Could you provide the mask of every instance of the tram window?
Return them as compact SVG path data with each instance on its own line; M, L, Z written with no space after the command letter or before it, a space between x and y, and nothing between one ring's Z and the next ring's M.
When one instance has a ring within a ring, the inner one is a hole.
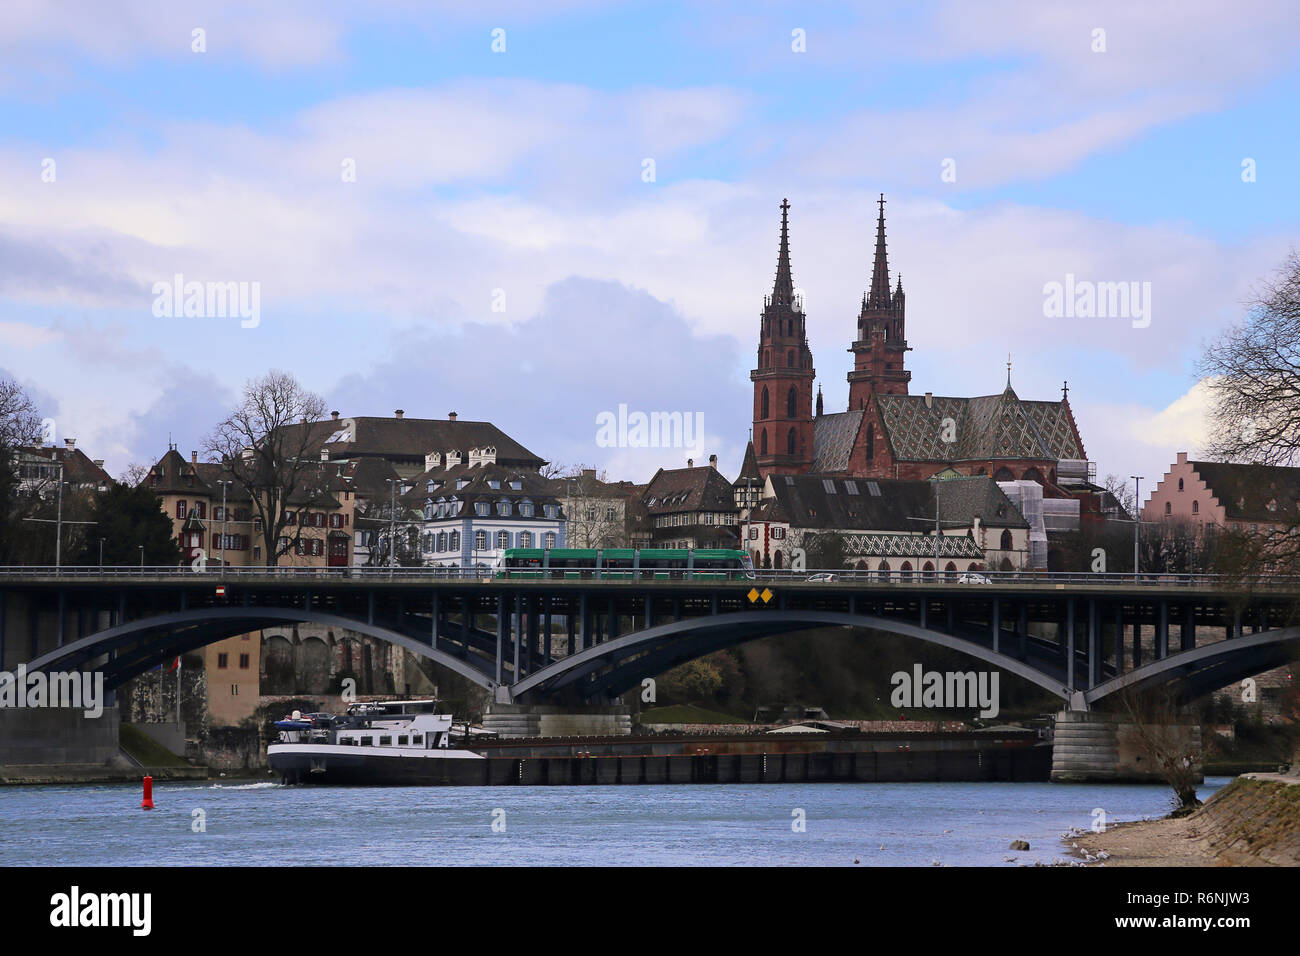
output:
M408 736L398 736L398 746L407 746L409 741L408 740Z
M379 746L390 746L392 743L392 736L381 736L379 739Z

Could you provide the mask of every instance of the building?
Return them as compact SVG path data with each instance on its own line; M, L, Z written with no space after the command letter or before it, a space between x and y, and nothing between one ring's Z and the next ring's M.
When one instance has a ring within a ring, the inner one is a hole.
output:
M687 467L679 469L659 469L647 485L638 502L639 520L633 535L633 546L640 548L703 549L733 549L741 547L737 527L738 512L732 483L719 474L716 455L711 457L708 466L695 466L693 460L688 460Z
M630 524L632 513L632 500L639 497L645 489L627 481L609 482L598 477L595 469L583 469L576 474L552 479L555 493L563 499L565 521L564 537L568 547L584 549L625 548L630 546L632 531Z
M104 469L104 461L90 459L76 447L76 439L65 439L64 446L20 447L16 449L14 465L19 482L18 494L43 497L56 492L61 473L65 489L79 491L106 492L114 482Z
M789 201L784 201L776 278L761 315L757 366L751 373L754 389L753 437L757 469L765 478L775 474L812 474L858 478L924 479L941 472L988 476L998 481L1034 480L1045 488L1049 497L1066 497L1075 493L1057 484L1060 471L1087 471L1086 453L1064 390L1060 401L1023 401L1011 387L1009 362L1006 385L999 393L969 399L909 394L911 374L906 367L906 301L900 276L891 292L885 236L884 199L881 195L871 285L862 300L849 350L854 354L854 368L849 374L848 410L826 414L819 388L814 400L815 374L801 298L794 294L788 230Z
M756 567L788 568L797 552L814 552L816 537L833 533L842 539L846 566L856 569L874 571L905 579L915 573L997 570L1022 570L1030 565L1030 525L995 482L987 478L958 477L932 480L852 479L819 475L768 475L761 500L741 527ZM807 558L807 567L812 568L817 561Z
M1285 531L1300 524L1300 468L1251 464L1191 461L1186 452L1178 452L1176 461L1160 481L1142 509L1142 521L1148 522L1166 519L1182 519L1204 528L1210 526L1245 532Z

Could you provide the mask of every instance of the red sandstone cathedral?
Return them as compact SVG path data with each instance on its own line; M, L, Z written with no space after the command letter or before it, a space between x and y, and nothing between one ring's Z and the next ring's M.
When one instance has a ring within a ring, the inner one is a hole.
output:
M853 341L854 368L849 374L848 411L823 414L820 388L814 401L815 369L807 338L802 302L795 294L789 253L788 202L783 200L780 242L775 283L762 311L756 368L750 374L754 384L753 439L744 464L763 475L816 473L831 476L923 479L936 474L987 475L998 481L1035 480L1051 494L1057 491L1058 466L1077 469L1087 457L1066 396L1059 401L1023 401L1009 384L1000 394L969 398L909 395L905 306L901 275L891 293L885 238L884 199L881 195L871 285L862 300Z

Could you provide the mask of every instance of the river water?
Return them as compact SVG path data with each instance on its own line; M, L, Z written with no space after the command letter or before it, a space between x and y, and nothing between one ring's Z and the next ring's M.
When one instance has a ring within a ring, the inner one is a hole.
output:
M0 865L558 865L893 865L1023 865L1063 858L1060 834L1071 827L1089 828L1099 807L1110 822L1162 816L1169 810L1169 788L1152 785L984 783L909 783L447 788L326 788L234 781L155 785L155 811L141 811L138 785L0 787ZM1231 778L1209 778L1200 792L1203 799ZM1030 852L1009 851L1014 839L1028 840Z

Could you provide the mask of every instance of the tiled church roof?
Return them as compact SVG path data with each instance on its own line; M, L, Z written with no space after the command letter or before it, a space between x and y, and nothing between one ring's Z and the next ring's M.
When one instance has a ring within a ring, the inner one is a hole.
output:
M847 472L851 453L865 413L863 409L855 409L846 412L825 414L814 419L814 455L813 472Z
M1066 402L1021 401L1009 385L1001 394L971 398L932 397L929 401L922 395L880 395L876 397L886 436L894 457L901 460L948 461L1003 459L1038 459L1043 460L1084 459L1086 455L1073 427ZM944 419L953 419L953 442L945 442Z

